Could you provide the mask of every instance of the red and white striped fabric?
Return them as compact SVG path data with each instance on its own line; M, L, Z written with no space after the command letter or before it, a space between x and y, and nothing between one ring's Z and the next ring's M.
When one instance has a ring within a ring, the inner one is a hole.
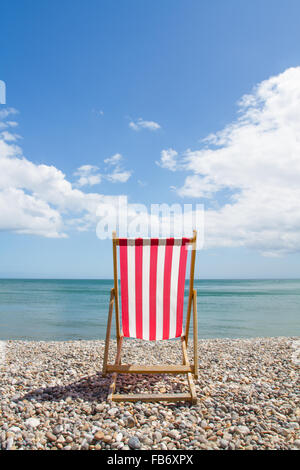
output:
M171 339L182 335L184 292L187 258L187 251L188 238L176 239L172 238L166 239L143 239L119 239L120 253L121 302L122 308L122 326L124 336L149 340Z

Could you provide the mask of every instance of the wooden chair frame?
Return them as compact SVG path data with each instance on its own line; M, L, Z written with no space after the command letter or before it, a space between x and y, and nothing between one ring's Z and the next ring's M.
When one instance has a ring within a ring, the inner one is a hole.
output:
M117 261L117 248L119 239L113 231L113 256L114 278L114 286L111 290L108 317L102 373L104 377L108 373L112 373L112 381L110 385L108 399L116 402L125 401L146 401L151 402L166 401L170 402L181 401L189 401L193 403L197 402L196 392L193 378L198 379L198 339L197 316L197 293L194 287L194 276L196 252L196 245L197 233L194 229L193 236L188 243L192 246L190 271L189 294L185 329L185 333L181 336L182 356L182 365L141 365L121 364L121 352L123 339L124 337L120 326ZM190 393L162 394L115 394L117 375L121 373L148 374L186 374L190 391ZM108 364L109 346L113 309L115 306L116 331L117 345L117 352L114 364ZM187 347L189 334L192 306L193 308L193 329L194 363L190 365L187 352Z

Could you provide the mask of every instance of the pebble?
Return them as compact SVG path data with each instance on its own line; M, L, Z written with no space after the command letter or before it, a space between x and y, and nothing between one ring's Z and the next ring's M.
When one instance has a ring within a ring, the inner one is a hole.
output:
M128 417L126 420L126 427L131 428L132 428L136 425L135 421L133 417Z
M138 437L134 436L130 437L130 438L128 442L129 447L133 449L140 449L141 445L140 441L139 441Z
M89 445L86 439L83 439L80 447L81 450L87 450L89 449Z
M223 439L222 440L221 438L220 443L221 448L225 449L226 448L228 447L229 443L227 440Z
M40 420L36 418L28 418L25 422L25 423L28 427L35 428L39 426L40 424Z
M247 436L250 432L249 428L246 426L239 425L237 428L237 432L243 436Z
M12 437L10 437L7 439L6 450L11 450L13 446L14 442L14 438Z
M20 428L16 426L13 426L9 428L10 432L17 433L21 432L21 429Z
M171 430L168 435L170 436L168 437L172 437L171 438L176 440L180 438L180 433L176 430Z
M101 431L99 431L94 434L94 439L98 441L103 439L104 437L104 433Z
M300 449L300 439L298 439L293 442L295 443L293 443L296 448Z
M47 439L52 442L56 441L57 437L52 433L51 432L47 432L46 435Z
M160 442L162 438L162 436L161 432L157 431L156 430L153 434L153 436L156 442Z

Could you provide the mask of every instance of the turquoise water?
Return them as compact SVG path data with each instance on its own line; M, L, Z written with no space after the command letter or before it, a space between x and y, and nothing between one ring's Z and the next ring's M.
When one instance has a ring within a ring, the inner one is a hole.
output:
M59 340L86 339L103 339L105 335L109 297L112 281L108 280L11 280L0 280L0 339ZM198 292L199 338L242 338L262 336L298 336L300 332L300 280L200 280L194 282ZM186 284L186 297L188 293L188 284Z

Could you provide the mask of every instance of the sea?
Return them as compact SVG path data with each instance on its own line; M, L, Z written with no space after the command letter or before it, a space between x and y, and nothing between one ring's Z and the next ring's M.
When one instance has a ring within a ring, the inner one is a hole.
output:
M16 339L21 340L54 341L105 339L110 290L113 286L113 280L0 279L0 340ZM198 327L199 338L242 338L288 336L300 336L300 280L252 280L195 280L195 288L197 289ZM185 312L188 296L188 280L185 291Z

